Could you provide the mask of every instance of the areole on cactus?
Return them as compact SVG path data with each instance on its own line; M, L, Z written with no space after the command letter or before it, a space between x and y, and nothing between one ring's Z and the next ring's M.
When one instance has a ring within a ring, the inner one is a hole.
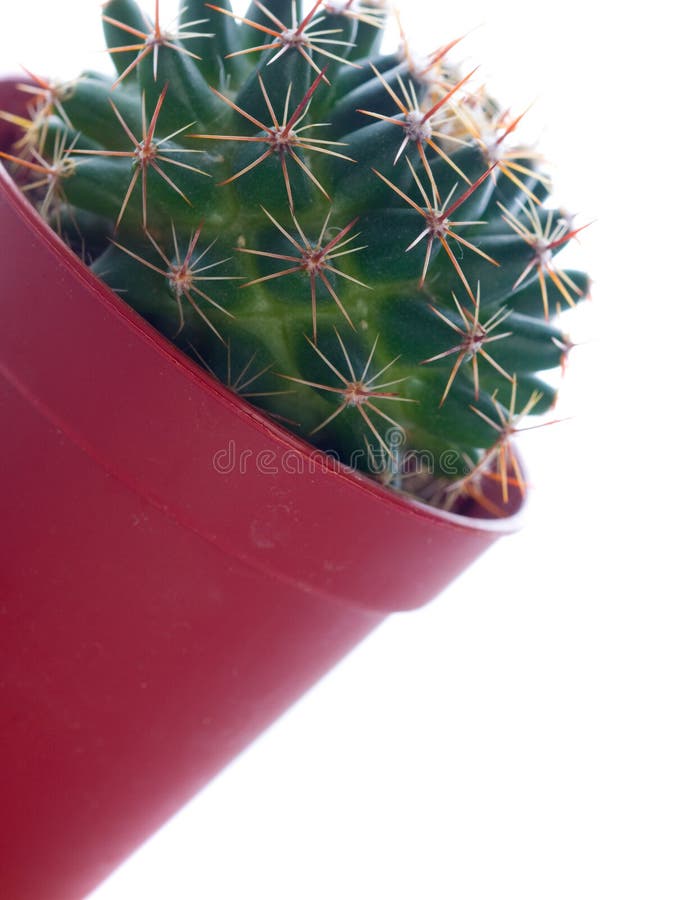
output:
M576 304L589 291L587 275L559 267L555 256L579 231L568 214L548 204L550 183L537 152L515 141L520 117L504 112L476 81L476 70L464 74L446 60L454 41L417 64L405 39L393 54L379 51L388 12L381 1L319 0L307 11L289 0L253 0L243 17L232 12L228 0L186 0L174 31L161 28L157 0L153 20L132 0L109 0L102 16L108 48L118 74L112 78L89 72L63 86L32 76L24 88L31 94L27 117L10 116L23 132L12 153L0 153L40 212L103 281L175 343L227 385L281 423L340 460L430 502L462 512L475 500L492 515L504 514L509 480L523 481L510 442L523 416L548 412L556 393L538 374L563 365L571 343L555 321L556 313ZM500 499L492 503L481 486L483 478L500 481Z

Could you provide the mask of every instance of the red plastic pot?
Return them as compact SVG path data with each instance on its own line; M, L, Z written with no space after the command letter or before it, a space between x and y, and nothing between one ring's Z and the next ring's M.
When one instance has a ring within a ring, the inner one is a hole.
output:
M415 608L429 600L515 522L460 519L408 501L321 456L210 379L97 280L40 220L5 174L0 171L0 228L4 261L0 305L1 519L0 561L2 800L0 819L0 896L13 900L79 898L92 889L328 669L393 611ZM8 81L0 85L0 108L18 108L24 97ZM229 470L231 447L241 464ZM10 142L9 126L3 126L0 143Z

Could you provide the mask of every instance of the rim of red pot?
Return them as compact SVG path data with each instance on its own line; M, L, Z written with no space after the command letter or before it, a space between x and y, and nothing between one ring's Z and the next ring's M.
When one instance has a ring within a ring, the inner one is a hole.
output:
M431 505L409 494L384 486L369 476L345 465L278 424L264 413L214 378L178 348L91 272L88 268L45 222L19 189L0 159L0 189L14 210L31 224L37 238L74 271L84 286L98 302L109 306L145 336L148 346L161 356L170 357L209 393L220 396L235 413L248 419L262 431L278 442L303 455L312 465L319 466L347 484L350 490L360 490L407 511L460 528L496 534L504 534L518 531L522 526L526 511L526 492L516 491L517 496L514 512L498 518L454 513ZM0 79L0 84L15 84L26 81L25 77L14 79L5 77Z

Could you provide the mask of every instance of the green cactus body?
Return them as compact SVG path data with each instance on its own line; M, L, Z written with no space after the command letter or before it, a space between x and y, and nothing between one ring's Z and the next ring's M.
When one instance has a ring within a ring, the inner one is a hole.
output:
M534 154L513 144L516 121L502 115L485 92L449 70L438 53L418 72L406 52L378 53L385 13L381 3L319 2L306 12L288 0L255 0L243 18L234 15L227 1L185 3L177 32L169 35L131 0L111 0L104 8L104 30L117 73L113 80L87 73L66 89L38 89L31 122L34 145L27 150L29 127L12 162L33 178L39 208L104 281L175 343L235 391L316 446L394 486L456 509L480 494L481 476L503 480L502 509L516 468L509 443L521 415L548 411L556 393L538 374L562 365L571 344L554 320L556 311L578 303L589 291L585 274L560 268L554 257L577 231L565 214L546 203L549 185Z

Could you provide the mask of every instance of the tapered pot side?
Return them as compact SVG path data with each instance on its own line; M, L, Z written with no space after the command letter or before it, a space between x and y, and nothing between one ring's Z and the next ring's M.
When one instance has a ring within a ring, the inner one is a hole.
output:
M4 264L0 304L0 412L2 419L2 534L0 539L2 775L0 894L13 898L77 898L87 893L388 614L425 604L519 519L466 519L411 502L314 451L209 377L97 280L42 222L4 172L0 170L0 227ZM0 83L0 109L22 108L13 78ZM11 142L11 127L0 122L0 145Z

